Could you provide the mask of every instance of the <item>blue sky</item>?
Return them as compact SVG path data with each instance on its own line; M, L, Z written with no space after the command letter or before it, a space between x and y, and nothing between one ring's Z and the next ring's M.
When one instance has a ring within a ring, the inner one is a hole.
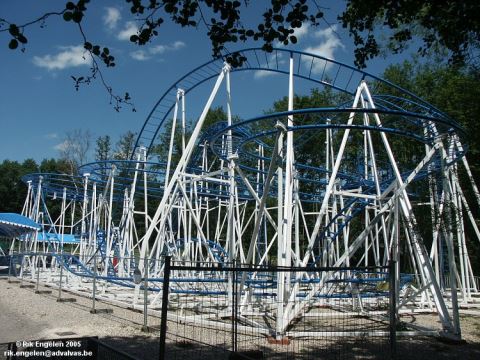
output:
M167 22L163 24L159 35L152 43L140 48L129 42L130 35L135 33L137 24L125 1L92 1L88 6L87 15L83 23L87 38L93 42L109 47L116 59L116 68L102 70L107 81L119 95L127 91L132 96L137 112L125 108L117 113L109 103L109 96L98 81L76 91L71 76L81 76L89 73L89 63L83 59L82 40L78 30L71 24L58 17L52 17L46 21L44 28L36 24L25 31L29 40L25 52L8 50L9 36L5 33L0 33L0 76L2 83L0 91L0 161L7 159L22 161L27 158L40 159L58 156L58 147L62 143L65 132L78 128L91 131L93 138L108 134L114 141L122 134L129 130L138 132L156 101L173 82L195 67L211 59L211 47L204 28L185 30ZM315 53L353 65L353 48L351 39L336 22L336 16L344 2L325 1L327 22L318 28L302 27L297 33L300 41L292 48ZM288 83L277 85L271 78L256 74L247 79L232 80L233 112L245 117L254 116L269 108L273 101L287 94ZM2 0L0 4L0 15L6 19L19 24L35 18L47 11L64 9L66 0L39 1L35 0ZM380 59L370 62L367 71L375 75L380 75L388 64L404 60L405 55ZM197 117L196 112L207 98L212 84L206 84L193 95L190 117ZM270 1L252 1L247 16L258 16ZM243 98L242 106L235 108L235 96ZM240 45L229 50L236 50L249 45ZM249 106L244 106L247 98Z

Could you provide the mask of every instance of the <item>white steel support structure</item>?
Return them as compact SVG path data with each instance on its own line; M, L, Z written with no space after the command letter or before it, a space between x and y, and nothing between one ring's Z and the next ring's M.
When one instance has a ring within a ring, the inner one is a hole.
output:
M480 206L480 197L458 135L442 133L428 116L420 118L423 134L419 139L425 142L413 165L407 168L396 149L395 136L405 135L402 129L390 128L395 111L385 112L366 80L360 80L346 107L325 111L297 111L294 106L294 79L304 63L291 51L288 64L288 111L242 122L233 116L232 67L225 63L216 75L213 87L187 139L186 99L187 89L175 88L165 163L149 163L147 148L138 148L135 159L122 164L113 160L102 167L102 175L86 172L77 179L75 194L66 185L58 190L61 212L52 216L43 198L45 182L42 176L29 181L23 213L43 224L45 232L59 239L50 243L38 234L17 243L22 251L64 251L64 247L80 259L61 257L58 266L68 267L65 277L84 277L80 281L68 280L79 289L90 286L89 279L95 272L104 283L102 295L137 306L145 299L141 294L142 284L136 284L132 291L132 274L136 270L159 282L146 281L159 292L147 295L148 307L159 306L164 255L185 263L276 265L282 267L314 267L385 266L393 259L396 264L398 314L412 306L417 310L431 309L437 312L444 332L460 337L458 298L465 304L474 304L478 288L469 255L467 231L471 228L479 241L480 233L473 209ZM254 284L264 285L257 274L243 274L236 285L230 274L224 282L211 277L202 294L204 300L220 292L226 292L225 308L217 311L223 315L233 303L233 287L237 286L241 320L281 340L288 334L288 327L313 305L328 305L330 295L339 295L339 291L354 295L356 275L349 271L345 286L338 290L339 274L332 270L316 274L279 272L271 281L275 301L267 307L258 296L258 308L251 305L256 296ZM226 119L215 137L208 137L205 125L208 113L219 98L225 99ZM196 282L211 275L191 272L174 276L183 276L174 286L176 291L193 291ZM428 206L431 229L431 248L419 229L417 206ZM300 164L299 143L313 135L309 164ZM415 196L415 184L428 178L428 201L421 205ZM346 310L365 314L364 298L352 296ZM476 201L473 205L460 179L462 166ZM268 325L258 325L249 314L263 315L274 320ZM414 280L405 281L405 269L412 269ZM247 129L259 130L248 144ZM201 302L192 295L192 310ZM34 275L36 265L32 262L26 265ZM122 186L126 172L131 178ZM175 154L178 142L182 150Z

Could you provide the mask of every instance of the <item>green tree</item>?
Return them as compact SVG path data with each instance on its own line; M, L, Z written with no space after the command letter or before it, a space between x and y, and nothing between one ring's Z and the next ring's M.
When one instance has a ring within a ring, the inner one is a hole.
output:
M68 174L70 171L70 166L68 162L64 160L51 158L52 159L45 159L41 162L39 167L39 171L43 173L59 173Z
M312 89L309 95L300 96L295 94L293 103L295 109L302 109L323 107L334 106L345 101L351 97L349 95L345 95L341 93L335 92L330 87L326 87L321 90L317 88ZM274 112L288 111L288 97L286 96L281 99L274 102L272 109L268 110L267 113Z
M398 65L393 65L386 69L384 77L388 80L414 93L423 99L440 109L458 122L465 130L463 140L468 146L467 157L477 178L480 178L480 139L477 135L480 131L480 125L476 118L480 110L480 89L477 85L480 78L480 70L472 67L454 67L436 63L428 63L424 64L406 61Z
M29 173L38 171L38 167L36 163L33 159L27 159L21 164L16 161L5 160L0 165L0 212L21 212L26 196L27 188L21 179L21 177Z
M95 155L95 160L98 161L103 161L107 160L111 158L111 140L109 135L104 135L106 136L101 136L97 138L96 142Z
M122 134L116 144L115 150L113 154L113 158L117 160L129 160L132 155L134 149L136 138L136 133L129 131L125 132L127 133Z
M480 30L480 19L478 15L480 8L480 3L476 0L464 0L460 1L450 0L443 1L427 0L423 1L413 0L402 1L380 0L347 0L346 10L339 17L344 27L348 29L355 42L355 64L360 67L364 67L367 60L379 55L381 51L387 49L395 53L403 52L406 47L420 40L419 54L425 55L431 50L446 50L452 63L478 62L478 50ZM381 40L385 38L385 33L389 34L385 40Z

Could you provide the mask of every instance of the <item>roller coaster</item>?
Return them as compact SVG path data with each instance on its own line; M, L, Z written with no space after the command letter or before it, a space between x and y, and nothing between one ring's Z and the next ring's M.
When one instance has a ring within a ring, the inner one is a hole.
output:
M38 267L44 268L42 282L57 283L59 268L64 269L71 289L91 291L93 277L102 282L102 295L133 306L141 302L141 290L146 286L133 280L135 271L148 279L149 307L158 307L163 282L164 260L167 255L180 264L206 264L217 270L234 263L256 266L275 265L282 268L337 268L357 266L385 266L394 260L399 313L403 308L426 309L437 312L444 332L460 335L458 303L477 304L478 280L473 274L466 242L480 240L480 232L472 209L480 208L480 195L467 162L461 127L446 114L404 89L358 69L314 54L284 49L275 49L270 53L251 48L234 54L246 60L235 68L229 65L230 55L210 61L192 70L169 87L152 109L140 131L130 159L95 162L81 167L78 175L35 173L23 177L29 190L22 213L42 225L42 229L15 241L10 248L23 254L22 275L34 277ZM354 288L360 286L367 288L360 300L367 303L382 295L381 283L385 282L385 272L335 271L267 275L251 272L239 279L242 298L257 298L259 309L266 297L275 298L275 305L266 310L274 320L271 326L277 334L285 333L291 323L310 307L327 303L333 298L351 301ZM230 93L236 79L234 73L275 73L284 80L289 109L248 119L233 118L235 99ZM192 299L192 307L214 295L224 294L227 307L232 279L219 271L172 273L172 294L202 296ZM331 90L339 101L319 108L296 108L294 89L299 82ZM202 110L195 118L190 133L187 122L188 98L199 97L198 89L214 83ZM207 128L205 122L215 98L224 97L227 118ZM49 264L45 256L38 262L27 254L40 252L54 254ZM428 223L419 223L418 213L430 213ZM467 203L466 190L473 194L474 204ZM158 160L159 144L168 149ZM467 237L467 228L477 239Z

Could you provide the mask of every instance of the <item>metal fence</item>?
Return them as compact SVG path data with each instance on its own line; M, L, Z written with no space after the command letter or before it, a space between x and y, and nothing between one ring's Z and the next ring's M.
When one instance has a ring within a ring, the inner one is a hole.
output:
M247 266L241 264L174 262L168 257L145 261L143 273L136 264L121 277L116 272L104 277L95 257L81 267L70 254L25 253L9 256L3 272L22 286L35 287L38 292L42 277L58 287L58 301L68 300L62 296L62 270L68 264L69 276L84 276L82 284L92 291L92 312L101 312L96 307L96 282L102 282L102 286L115 279L110 286L124 289L133 295L133 290L123 286L139 286L139 301L135 308L144 312L143 326L148 330L153 324L148 315L157 312L160 316L160 359L209 359L214 358L263 359L311 359L394 358L396 341L395 292L396 287L393 264L388 267L362 267L322 268L314 267L290 268ZM154 275L157 267L161 270L161 276ZM106 263L116 263L113 258Z
M395 354L395 290L394 276L390 276L392 267L358 268L291 268L259 267L236 265L222 267L205 264L193 264L173 262L166 258L164 286L163 298L161 336L161 359L231 359L312 359L393 358ZM278 293L279 289L286 291L282 298ZM284 281L286 286L278 286L279 281Z

